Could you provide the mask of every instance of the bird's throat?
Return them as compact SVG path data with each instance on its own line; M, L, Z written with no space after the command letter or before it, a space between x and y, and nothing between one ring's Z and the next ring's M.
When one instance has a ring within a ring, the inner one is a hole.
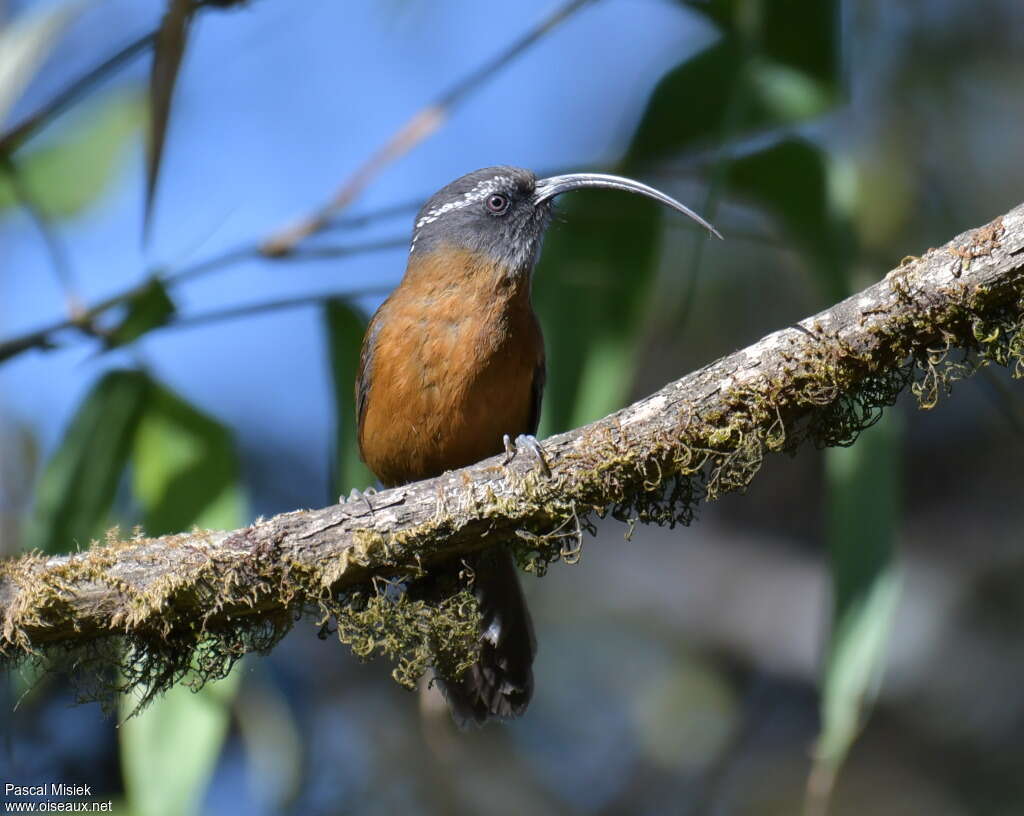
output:
M484 303L493 304L496 300L510 304L523 300L529 304L532 263L515 267L497 260L484 253L461 247L443 246L437 250L424 255L412 255L400 287L410 289L425 305L456 294L469 305L476 302L478 306Z

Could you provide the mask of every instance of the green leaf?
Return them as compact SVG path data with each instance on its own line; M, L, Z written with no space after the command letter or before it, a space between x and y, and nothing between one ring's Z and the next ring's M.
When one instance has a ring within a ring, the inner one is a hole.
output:
M160 535L185 531L194 526L222 529L231 529L240 525L244 514L244 500L239 486L240 468L232 436L224 426L201 412L161 385L152 382L144 410L139 421L132 451L133 493L142 510L143 526L147 535Z
M534 282L534 300L544 327L548 358L548 381L544 401L544 435L585 423L622 406L632 386L640 335L653 282L661 212L657 204L639 197L600 191L587 191L569 199L564 205L565 223L551 228Z
M797 121L809 119L825 111L832 106L834 100L821 84L813 80L806 74L784 65L768 61L760 61L753 73L752 80L757 97L783 121Z
M763 126L772 121L771 112L759 104L755 97L742 106L736 103L741 96L749 96L751 83L746 68L748 57L742 44L734 38L725 38L678 65L660 80L650 98L627 154L626 168L636 167L675 155L686 149L710 146L730 134L735 135Z
M179 70L188 39L190 23L195 10L192 0L167 0L167 7L158 32L154 49L149 88L149 126L148 130L145 205L145 222L148 228L152 214L153 203L161 165L174 90Z
M196 527L232 529L241 525L245 511L240 483L240 467L230 431L160 384L151 382L132 448L133 493L141 509L147 534L162 535ZM195 694L186 686L178 685L120 726L122 766L128 805L136 816L173 816L196 813L223 746L241 672L237 666L225 680L207 683ZM121 700L122 716L129 717L138 702L127 695Z
M165 325L175 313L176 308L163 283L154 278L144 290L130 299L126 304L126 313L120 323L106 335L105 341L108 348L131 343L152 329Z
M100 535L107 522L117 485L125 466L135 429L150 387L148 378L139 372L120 370L108 373L97 383L83 402L67 430L56 452L47 464L36 491L36 502L28 537L30 546L52 553L67 552L77 545L86 546L91 539Z
M287 812L289 804L300 794L304 778L306 742L293 709L292 702L270 675L265 663L254 667L246 679L246 685L236 702L238 734L246 754L246 776L253 792L261 802L266 803L267 812Z
M198 812L224 742L230 721L231 703L236 693L241 673L237 669L222 680L208 683L196 693L184 686L177 685L139 714L124 721L119 730L122 770L128 803L132 816L187 816ZM122 717L128 717L136 702L126 695L122 700Z
M829 540L834 607L821 684L821 727L808 789L808 812L824 812L837 773L861 729L881 677L890 625L899 596L899 575L894 560L894 542L899 519L900 474L899 469L900 428L897 417L886 415L878 424L862 433L855 446L826 451L826 481L829 511ZM758 204L779 221L789 240L801 250L829 302L842 299L852 291L851 271L857 249L843 177L820 149L802 140L790 139L733 162L725 169L730 190Z
M902 426L898 415L890 413L861 435L856 444L847 448L833 448L826 451L831 568L833 587L833 619L822 679L821 702L822 725L815 752L812 794L827 797L837 771L858 734L880 682L891 623L900 595L900 576L894 561L894 547L900 514L901 494L900 474Z
M684 0L684 5L701 13L726 35L748 39L756 43L760 54L833 87L838 81L840 69L839 8L838 0Z
M848 220L836 213L831 197L829 170L826 155L817 147L801 139L790 139L729 163L727 170L727 183L732 193L755 202L777 219L786 233L786 237L804 253L821 285L823 294L830 301L839 301L851 292L849 266L856 250L854 234Z
M628 152L627 167L637 167L693 149L724 145L751 133L803 121L826 112L838 100L839 54L836 0L716 0L712 2L686 3L711 19L724 34L716 43L682 62L663 77L652 94Z
M0 29L0 127L4 124L11 108L53 49L66 27L83 10L83 3L77 2L57 5L24 14L11 24Z
M823 93L831 93L838 89L841 68L839 0L761 0L759 46L765 57L817 81Z
M51 217L69 217L77 214L98 199L111 179L119 158L131 136L137 132L143 119L144 107L140 95L119 93L109 95L89 105L84 105L75 120L63 130L63 138L55 143L19 154L19 167L25 186L44 215ZM18 201L8 177L0 171L0 212L15 205Z
M354 488L362 489L374 483L375 477L361 461L358 448L354 393L362 342L368 322L363 313L342 299L332 299L324 305L324 315L335 402L335 426L334 487L332 500Z

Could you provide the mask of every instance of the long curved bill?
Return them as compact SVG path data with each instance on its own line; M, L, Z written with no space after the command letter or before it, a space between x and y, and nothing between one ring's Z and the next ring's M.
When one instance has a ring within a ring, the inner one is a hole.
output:
M632 179L613 175L597 173L573 173L541 179L536 184L533 201L538 204L548 199L566 192L583 188L602 188L622 190L645 196L671 208L689 217L721 240L722 236L715 227L689 208L661 191Z

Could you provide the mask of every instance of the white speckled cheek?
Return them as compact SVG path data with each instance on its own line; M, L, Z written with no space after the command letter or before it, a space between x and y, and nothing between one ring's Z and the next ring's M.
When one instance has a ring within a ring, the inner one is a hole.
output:
M430 210L416 221L413 238L410 248L410 254L414 251L420 228L436 221L446 213L469 206L482 200L503 186L511 184L513 180L507 176L498 176L480 182L458 199L448 202L441 206Z

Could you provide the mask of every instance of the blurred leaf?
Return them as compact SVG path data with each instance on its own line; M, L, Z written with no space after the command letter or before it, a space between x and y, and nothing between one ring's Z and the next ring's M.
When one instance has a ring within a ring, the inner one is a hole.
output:
M718 42L681 63L663 78L651 96L622 168L628 172L685 149L713 145L758 130L812 117L834 104L838 61L835 0L786 0L780 19L775 17L778 5L753 0L692 3L725 33ZM620 406L628 396L640 340L637 335L652 297L659 215L647 201L591 196L567 204L569 227L551 229L535 283L535 301L543 319L549 352L549 370L543 433L549 433L583 423ZM573 226L577 217L584 226Z
M105 338L108 348L123 345L134 341L152 329L166 324L176 311L175 305L161 280L153 279L144 291L130 299L126 304L127 312L122 320Z
M185 686L176 686L138 715L124 721L120 728L121 762L127 801L133 816L185 816L198 813L204 793L215 768L230 722L231 703L236 693L241 673L236 668L227 678L207 684L195 694ZM126 695L122 700L122 717L128 717L136 702Z
M821 90L830 94L838 90L841 68L839 0L761 0L758 42L761 53L768 59L817 81Z
M66 27L83 9L83 3L75 2L54 5L24 14L13 23L0 29L0 127L6 121L9 111L48 56Z
M304 745L301 731L287 696L270 677L254 683L249 678L236 703L239 735L244 745L247 761L247 772L251 787L261 800L267 802L272 812L288 812L288 806L302 790L304 760ZM268 673L265 669L261 674L265 677Z
M897 418L889 415L861 435L854 447L826 450L826 481L829 510L830 570L834 594L834 609L821 685L822 725L807 793L809 812L824 813L836 774L859 732L881 676L888 632L900 590L892 551L899 517L900 475L898 465L900 430ZM757 203L778 220L789 240L802 251L828 302L840 300L852 292L851 269L858 250L850 217L855 202L848 181L817 147L802 140L790 139L729 163L726 178L732 191Z
M230 431L158 383L152 382L136 434L132 455L134 495L141 508L147 535L162 535L197 527L233 530L243 522L244 502L239 482L240 468ZM122 766L128 805L136 816L178 816L197 812L223 746L241 672L238 665L226 679L206 684L196 693L179 684L120 727ZM138 702L128 695L121 700L122 716L129 717Z
M25 153L19 163L20 172L26 187L44 215L51 217L68 217L77 214L96 199L109 181L122 150L141 122L143 110L139 96L119 94L107 97L87 107L77 125L66 130L67 136L63 141ZM8 178L0 171L0 211L16 205L18 200Z
M839 0L684 0L684 5L701 13L710 20L727 36L738 36L755 40L762 55L803 73L821 82L834 85L838 80L840 67L839 50Z
M160 384L153 382L136 432L132 454L134 496L142 509L144 530L149 535L160 535L187 530L194 526L222 529L231 529L241 525L245 504L239 486L240 468L231 434L224 426L199 411Z
M103 531L120 477L124 469L132 440L150 385L145 375L135 371L118 370L108 373L97 383L83 402L67 430L56 452L47 464L36 491L36 504L29 536L29 546L51 553L67 552L77 544L84 546Z
M853 447L829 449L826 453L826 475L828 487L829 539L833 585L833 622L828 644L821 688L822 725L815 751L815 765L809 795L827 798L834 776L860 731L866 711L875 696L881 678L890 628L899 597L900 579L894 560L894 546L899 518L902 479L900 473L902 425L897 414L890 413L864 432Z
M22 549L20 522L31 502L33 488L39 468L39 451L38 440L29 423L6 416L0 410L0 512L0 560L14 555Z
M820 83L814 81L806 74L783 65L761 60L757 65L751 79L754 87L756 96L783 121L798 121L811 118L827 110L834 102L833 98Z
M836 215L831 202L827 159L819 148L803 140L790 139L731 162L727 170L727 182L732 191L757 203L778 220L792 242L805 254L829 302L841 300L851 292L848 267L855 252L854 235L848 221Z
M726 749L732 732L737 728L741 714L728 680L714 662L681 654L663 665L645 666L641 674L645 679L637 683L632 706L637 742L654 765L673 775L696 774L708 770L711 763Z
M661 214L657 204L639 197L600 191L589 191L571 198L564 206L565 224L555 224L549 232L534 283L534 300L544 327L548 358L548 381L544 402L544 435L582 424L622 406L632 385L645 308L654 278L657 239Z
M772 114L754 99L737 108L736 101L740 94L747 95L751 85L745 67L747 59L744 48L736 39L728 38L722 40L680 64L659 81L648 102L639 127L630 145L625 164L629 169L677 154L684 149L711 145L724 137L727 124L731 133L736 134L769 124Z
M703 2L690 1L685 4L707 16L724 34L716 43L682 62L664 76L652 94L628 153L627 167L634 167L696 148L723 144L753 132L805 120L827 111L837 100L840 61L837 0L714 0Z
M147 145L147 173L144 221L147 229L151 219L153 203L161 164L175 85L187 42L190 23L194 9L192 0L168 0L167 9L157 34L150 77L149 100L149 125Z
M366 317L357 309L342 299L332 299L325 304L324 309L328 348L334 390L335 412L335 451L334 464L335 472L333 500L354 488L362 489L375 482L375 478L359 457L354 393L362 341L367 325Z
M9 700L13 702L14 707L26 709L35 704L37 700L45 699L45 695L58 681L47 665L41 662L26 662L5 671L9 688ZM13 713L13 709L9 709L9 713Z
M735 30L737 18L737 0L680 0L681 4L702 14L724 32L731 32Z

